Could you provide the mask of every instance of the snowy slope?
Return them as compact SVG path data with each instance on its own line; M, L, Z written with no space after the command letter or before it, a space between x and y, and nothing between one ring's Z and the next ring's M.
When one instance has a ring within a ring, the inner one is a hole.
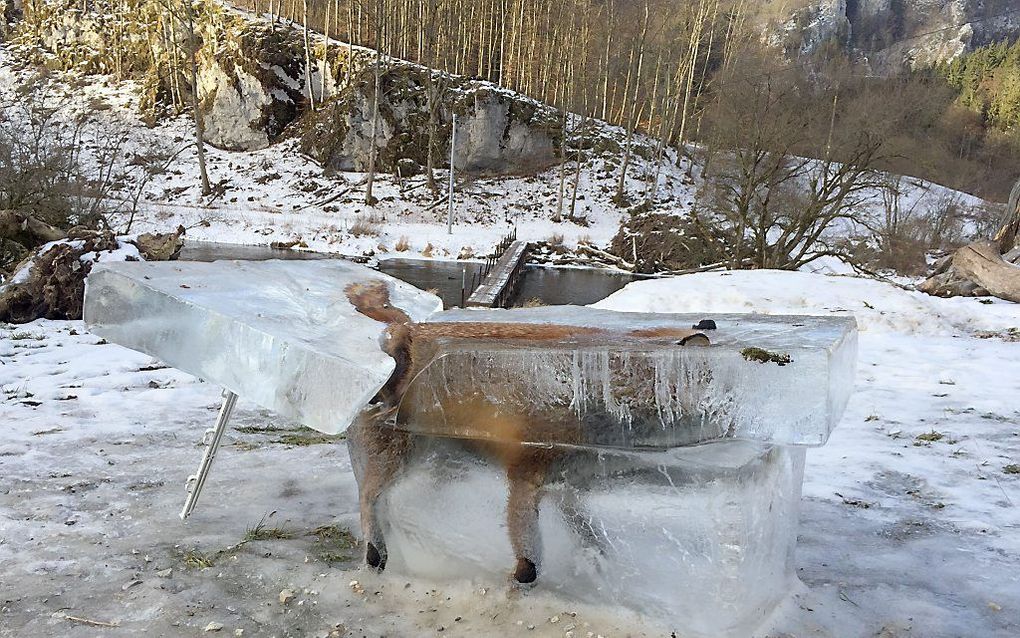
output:
M381 200L374 208L364 205L364 173L325 174L290 138L260 151L230 152L208 147L207 155L211 180L223 193L212 199L201 197L191 121L186 115L164 118L150 129L138 113L138 85L109 78L53 73L31 90L53 109L67 136L78 119L86 121L81 151L83 162L94 165L110 142L121 140L126 154L116 167L110 217L116 231L126 231L134 197L139 201L130 232L165 231L184 225L190 239L247 244L303 242L310 250L381 257L421 255L447 259L488 253L515 224L520 238L535 241L561 236L569 248L586 241L604 247L616 232L627 211L613 204L620 159L607 151L582 164L576 213L584 222L553 222L560 191L560 172L558 166L534 176L458 178L454 232L447 235L445 195L434 201L420 175L402 182L387 174L378 174L373 193ZM676 167L674 150L668 149L662 164L654 210L676 213L689 211L700 183L698 168L690 169L686 158ZM34 74L19 63L19 55L0 44L0 108L8 118L24 117L22 112L9 104L24 102L17 92ZM901 204L904 210L922 209L946 197L956 197L964 207L982 204L977 198L918 180L905 180ZM633 201L642 201L655 171L654 162L633 155L626 188ZM859 209L873 227L881 214L881 197L876 191L863 197ZM165 171L146 177L142 157L174 157ZM846 224L832 230L839 237L870 233L864 225ZM624 142L624 130L597 122L601 134ZM569 204L574 162L567 164L564 215ZM637 134L635 143L654 148L655 142ZM447 171L436 171L437 182L446 184Z

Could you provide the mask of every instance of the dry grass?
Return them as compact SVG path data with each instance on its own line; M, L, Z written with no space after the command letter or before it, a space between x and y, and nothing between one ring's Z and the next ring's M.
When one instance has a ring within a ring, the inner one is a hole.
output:
M300 429L288 432L275 441L275 443L300 447L306 446L336 443L345 439L345 434L330 435L324 434L307 427L300 428Z
M547 240L548 244L553 247L562 246L564 241L564 234L552 234Z
M358 540L348 528L337 525L326 525L314 529L310 534L317 537L317 543L321 549L318 555L319 559L327 564L347 562L354 559L354 552L359 544Z
M410 244L409 239L405 236L401 236L395 245L393 249L397 252L407 252L410 248Z
M377 237L381 234L381 229L379 224L367 218L359 218L351 225L349 230L350 234L356 237L368 236Z
M242 539L242 543L246 543L255 541L276 540L285 540L293 538L293 534L281 528L271 527L267 527L265 517L263 517L256 525L247 529Z
M212 567L214 564L214 557L208 556L197 550L188 550L184 553L183 562L186 567L194 569L203 569Z
M421 252L422 256L428 258L432 257L434 248L430 241Z

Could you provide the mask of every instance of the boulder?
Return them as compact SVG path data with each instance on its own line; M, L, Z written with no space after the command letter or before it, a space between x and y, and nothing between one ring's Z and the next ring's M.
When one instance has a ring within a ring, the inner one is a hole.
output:
M256 150L266 147L280 136L286 126L294 120L304 106L304 60L303 45L296 30L270 27L267 23L249 20L235 20L232 26L226 28L222 46L202 56L198 79L207 143L228 150Z
M186 230L180 225L176 232L170 233L145 233L129 241L135 245L145 261L165 261L177 259L184 243L183 236Z
M499 89L491 84L433 72L433 81L448 87L442 93L433 145L434 167L449 166L449 145L454 112L457 116L455 165L458 170L485 174L532 173L546 168L555 161L561 142L560 111L513 92ZM301 149L329 170L340 171L365 171L371 161L375 82L374 69L366 67L359 75L315 112L306 113L302 122ZM380 79L379 120L376 130L377 171L395 172L407 159L423 167L428 163L430 125L427 68L390 60Z

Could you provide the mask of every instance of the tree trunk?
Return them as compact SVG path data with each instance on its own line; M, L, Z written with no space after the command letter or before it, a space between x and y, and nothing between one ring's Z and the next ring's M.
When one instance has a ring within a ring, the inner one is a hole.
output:
M998 250L998 244L994 242L976 242L956 251L953 258L954 269L991 294L1002 299L1020 303L1020 268L1003 260Z
M377 142L379 115L379 103L381 87L381 60L382 18L383 14L382 9L383 0L376 0L376 23L375 27L376 35L376 56L374 74L373 109L372 130L370 144L370 157L368 171L366 179L366 192L365 203L370 206L374 205L376 201L373 195L373 187L378 153Z
M194 11L190 1L184 1L188 42L188 54L190 65L191 93L191 104L195 127L197 155L200 173L202 195L209 195L212 190L207 170L204 144L204 116L200 108L197 64L198 43L196 37L194 25Z
M303 0L302 7L303 39L305 58L305 68L306 92L310 110L314 112L316 108L313 86L313 58L310 47L308 21L308 0Z
M1000 254L1009 252L1020 245L1018 241L1020 238L1020 180L1018 180L1011 192L1005 214L999 230L996 234L994 238L998 245Z

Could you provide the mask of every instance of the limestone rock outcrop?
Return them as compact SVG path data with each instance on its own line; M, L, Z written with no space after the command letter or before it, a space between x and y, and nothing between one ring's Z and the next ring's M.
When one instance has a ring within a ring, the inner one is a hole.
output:
M1015 0L811 0L792 4L784 0L767 0L758 6L758 14L763 20L767 40L784 48L790 57L809 54L833 41L867 62L878 71L891 71L904 67L922 67L949 60L986 44L1020 35L1020 17ZM778 20L763 17L781 15Z

